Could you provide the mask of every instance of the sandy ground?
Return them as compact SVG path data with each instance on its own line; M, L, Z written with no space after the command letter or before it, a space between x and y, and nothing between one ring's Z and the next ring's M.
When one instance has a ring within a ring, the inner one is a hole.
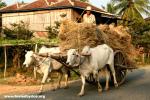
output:
M6 85L0 84L0 96L9 95L25 94L31 94L36 93L34 94L38 93L39 88L40 90L40 85L34 86L16 86ZM55 83L50 83L45 85L44 86L44 91L53 90L55 89L57 84ZM64 88L64 82L61 82L61 88ZM73 81L69 81L69 84L75 82Z
M26 94L27 93L28 94L32 93L36 93L36 90L37 92L40 87L38 86L16 86L4 85L0 84L0 95L2 95L9 94L7 95L12 94L12 95L15 94ZM46 85L44 90L47 89L51 88L51 86L47 85Z

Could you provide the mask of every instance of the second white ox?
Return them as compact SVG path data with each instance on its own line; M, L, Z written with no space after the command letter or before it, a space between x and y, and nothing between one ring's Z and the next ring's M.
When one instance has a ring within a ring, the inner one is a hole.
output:
M102 90L101 86L99 82L99 77L100 79L99 73L98 75L99 70L103 69L106 65L108 65L111 71L113 76L115 88L116 87L118 86L116 79L114 65L114 53L113 51L108 45L105 44L101 45L96 46L98 47L90 48L89 46L85 46L82 51L80 56L76 49L70 49L67 53L67 62L65 62L71 66L76 66L77 64L81 66L79 66L80 75L81 73L82 85L81 90L79 94L77 95L81 96L84 95L85 79L89 77L90 74L93 74L93 77L97 80L98 84L98 91L101 92Z
M41 93L43 89L43 85L44 85L47 79L50 72L55 71L59 72L60 76L59 74L59 78L57 88L59 88L61 84L60 83L62 79L63 74L65 74L65 80L66 78L65 85L66 89L68 86L68 77L69 71L67 69L66 70L62 64L53 59L52 60L49 56L48 58L42 57L36 54L32 51L27 51L26 55L25 56L25 60L23 64L24 65L27 67L32 66L34 67L34 73L36 77L36 72L41 73L39 74L43 74L43 77L41 82L41 84L42 82L41 87L39 91ZM53 54L55 53L59 53L60 51L58 47L50 48L42 47L39 51L39 53L49 53Z

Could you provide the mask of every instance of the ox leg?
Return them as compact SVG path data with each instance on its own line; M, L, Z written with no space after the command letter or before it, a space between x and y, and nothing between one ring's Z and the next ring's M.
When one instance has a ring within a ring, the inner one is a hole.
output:
M61 71L58 76L58 81L56 89L59 89L61 86L61 82L63 74Z
M99 73L98 75L97 73L96 76L98 87L98 92L101 93L102 91L102 87L99 81L100 77Z
M118 87L118 83L117 83L115 71L114 67L109 65L111 71L113 76L114 83L115 87Z
M85 77L82 75L81 74L82 85L80 93L79 92L78 96L83 96L84 94L85 82Z
M41 83L40 90L39 89L39 94L42 94L43 89L44 85L44 83Z
M98 87L98 92L101 93L102 91L102 87L99 81L100 80L100 76L101 76L97 71L93 71L93 75L94 79L96 79Z
M65 87L63 88L67 89L68 87L68 74L65 74Z
M35 67L34 68L34 77L36 80L37 76L36 71L37 71Z
M109 83L110 73L107 68L105 69L106 79L105 90L106 92L109 88Z
M42 93L44 85L48 77L48 72L47 70L44 74L43 78L42 79L42 83L40 88L39 93Z

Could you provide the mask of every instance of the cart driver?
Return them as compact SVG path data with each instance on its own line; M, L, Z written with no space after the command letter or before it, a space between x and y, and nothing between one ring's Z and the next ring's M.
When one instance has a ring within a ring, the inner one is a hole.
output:
M91 6L87 6L86 11L86 12L83 16L83 23L91 23L96 24L96 20L95 17L91 12L92 9Z

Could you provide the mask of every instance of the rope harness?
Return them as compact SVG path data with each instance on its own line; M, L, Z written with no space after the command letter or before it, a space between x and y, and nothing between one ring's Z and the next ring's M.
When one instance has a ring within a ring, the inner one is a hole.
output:
M45 62L48 57L49 56L45 57L44 56L44 60L42 62L35 66L35 67L40 68L41 65ZM35 56L35 58L36 58L36 57Z

